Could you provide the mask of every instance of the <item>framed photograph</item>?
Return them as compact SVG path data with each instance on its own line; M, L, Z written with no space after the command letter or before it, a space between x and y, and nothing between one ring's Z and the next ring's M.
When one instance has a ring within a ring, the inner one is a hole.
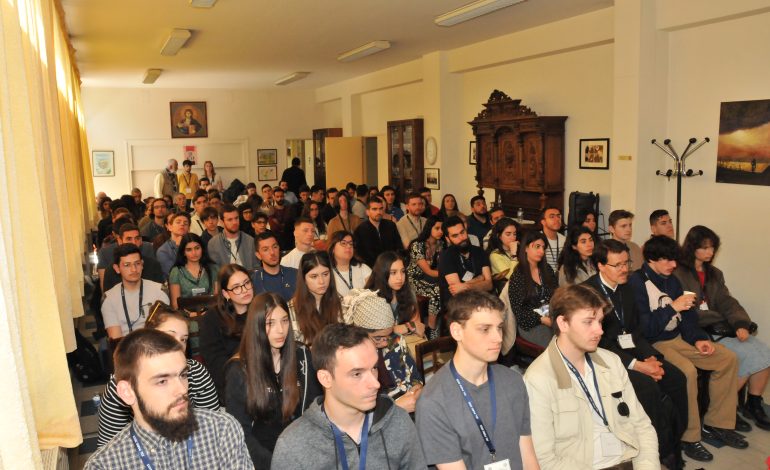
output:
M208 127L206 102L170 102L170 110L171 134L172 138L203 138L208 137Z
M477 162L477 142L475 141L470 141L469 144L469 164L474 166Z
M277 149L258 149L257 152L258 161L258 165L277 165Z
M579 169L592 169L609 170L610 142L610 138L596 138L594 139L580 139L579 153L580 157L579 164Z
M258 181L272 181L277 180L277 166L273 165L274 166L258 166Z
M197 146L183 146L183 161L186 160L192 161L193 165L197 164Z
M770 186L769 170L770 166L770 136L766 131L770 126L770 99L759 100L728 102L721 102L717 155L716 182L723 183Z
M425 186L430 189L436 190L440 190L440 169L436 168L424 168L425 178Z
M92 151L92 171L94 177L111 177L115 176L114 165L114 151Z

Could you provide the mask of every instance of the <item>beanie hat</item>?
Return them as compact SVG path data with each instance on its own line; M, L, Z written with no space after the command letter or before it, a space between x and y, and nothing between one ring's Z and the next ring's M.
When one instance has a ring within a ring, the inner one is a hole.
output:
M353 289L342 300L343 317L345 323L361 327L368 330L375 331L390 328L394 326L395 322L392 310L390 306L384 298L377 296L377 291L373 291L364 289Z

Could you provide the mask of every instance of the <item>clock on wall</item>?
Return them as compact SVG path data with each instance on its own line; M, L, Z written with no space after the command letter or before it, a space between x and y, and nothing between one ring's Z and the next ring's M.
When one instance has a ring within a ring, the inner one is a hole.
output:
M427 162L431 165L435 164L437 160L437 143L435 137L429 137L426 142L426 158Z

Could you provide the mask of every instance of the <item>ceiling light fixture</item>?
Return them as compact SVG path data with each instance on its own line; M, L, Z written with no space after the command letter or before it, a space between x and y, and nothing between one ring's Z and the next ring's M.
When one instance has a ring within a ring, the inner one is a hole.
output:
M212 8L218 0L190 0L190 4L192 7L201 8Z
M186 29L175 29L171 31L161 50L161 55L170 56L176 55L179 51L184 46L191 36L191 31Z
M451 26L482 16L500 9L520 3L526 0L478 0L441 15L434 19L435 24L441 26Z
M309 72L295 72L279 79L274 82L275 85L286 85L305 78L311 73Z
M337 60L341 62L350 62L388 49L391 47L391 43L386 40L377 40L338 55Z
M143 83L146 84L153 84L158 79L162 72L162 69L148 69L145 74L143 79Z

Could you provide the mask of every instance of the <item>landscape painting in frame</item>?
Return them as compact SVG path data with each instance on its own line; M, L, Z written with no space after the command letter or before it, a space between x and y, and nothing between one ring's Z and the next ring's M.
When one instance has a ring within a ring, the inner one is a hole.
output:
M727 102L721 103L720 124L717 157L716 182L726 183L770 186L770 99L762 100Z

